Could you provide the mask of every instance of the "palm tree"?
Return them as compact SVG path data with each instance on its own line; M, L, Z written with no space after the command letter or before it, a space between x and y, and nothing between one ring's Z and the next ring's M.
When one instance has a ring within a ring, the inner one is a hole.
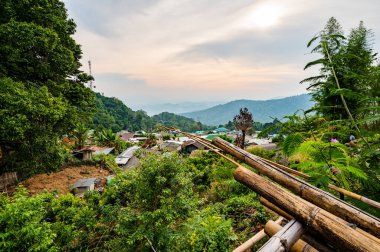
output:
M84 124L80 123L79 123L72 133L75 139L75 143L77 148L80 149L82 149L86 143L87 139L88 141L89 130Z
M241 107L239 114L237 114L234 118L235 129L243 131L242 132L242 139L240 143L241 144L241 148L244 149L245 139L246 134L247 130L248 130L253 127L253 117L246 107L242 108Z

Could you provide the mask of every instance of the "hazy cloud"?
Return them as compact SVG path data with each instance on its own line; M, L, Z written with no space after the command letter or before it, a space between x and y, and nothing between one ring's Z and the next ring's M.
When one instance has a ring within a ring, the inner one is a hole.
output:
M379 0L366 0L358 1L336 0L305 1L297 0L206 0L202 1L186 0L110 0L106 1L94 0L65 0L70 15L78 25L76 40L83 46L83 69L87 71L87 60L91 59L96 88L106 95L127 99L132 104L152 103L159 101L166 102L219 100L229 100L242 98L253 99L260 99L297 94L305 92L305 87L298 84L300 80L313 73L302 70L305 63L314 57L308 54L306 43L315 34L322 29L329 17L335 16L346 30L357 26L360 20L375 32L375 50L379 52L380 44L380 18L378 11L380 4Z

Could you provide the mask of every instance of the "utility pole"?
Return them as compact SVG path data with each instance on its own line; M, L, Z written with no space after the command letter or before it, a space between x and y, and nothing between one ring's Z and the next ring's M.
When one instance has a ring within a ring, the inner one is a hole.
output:
M91 61L89 59L88 63L89 67L89 73L92 77ZM89 86L92 91L93 88L93 82L91 79L90 82Z

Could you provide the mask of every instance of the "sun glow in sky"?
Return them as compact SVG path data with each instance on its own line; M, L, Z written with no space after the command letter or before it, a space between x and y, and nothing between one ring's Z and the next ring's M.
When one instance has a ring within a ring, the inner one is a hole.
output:
M375 33L375 52L380 52L380 16L378 12L380 0L349 1L345 0L320 0L316 1L294 0L211 0L204 1L185 0L64 0L70 16L77 23L77 32L74 37L78 43L82 45L83 57L82 62L84 71L88 71L87 61L91 59L93 74L95 78L96 91L125 100L129 106L150 103L196 101L230 101L236 99L266 99L306 93L306 86L298 84L302 79L312 76L315 72L302 70L306 63L319 56L310 56L306 43L323 28L329 18L335 16L347 33L359 24L360 20Z
M283 8L278 4L276 5L272 3L265 3L254 7L252 11L245 17L243 19L243 25L248 28L254 27L263 29L268 28L278 23L280 18L283 13Z

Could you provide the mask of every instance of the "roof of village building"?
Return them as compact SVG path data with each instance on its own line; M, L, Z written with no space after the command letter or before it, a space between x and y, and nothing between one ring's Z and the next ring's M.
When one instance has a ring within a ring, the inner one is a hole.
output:
M109 154L113 152L115 148L113 147L109 148L107 148L95 150L93 154L95 155L100 154Z
M198 148L199 149L203 149L204 147L203 145L193 140L189 140L185 142L180 146L183 148L187 147L188 146L192 145Z
M81 179L75 182L75 185L74 183L73 188L83 188L90 187L95 184L95 183L97 179L98 178L88 178L84 179Z
M119 165L125 165L138 149L140 149L140 147L138 146L132 146L123 152L115 158L115 162Z
M134 137L136 135L133 133L125 132L120 134L119 135L120 139L125 140L123 141L127 141Z
M171 151L176 151L180 150L182 143L182 142L171 140L169 140L164 142L160 145L161 150L162 149L163 149Z
M218 127L220 128L216 128L215 131L222 132L230 131L226 128L224 127Z

